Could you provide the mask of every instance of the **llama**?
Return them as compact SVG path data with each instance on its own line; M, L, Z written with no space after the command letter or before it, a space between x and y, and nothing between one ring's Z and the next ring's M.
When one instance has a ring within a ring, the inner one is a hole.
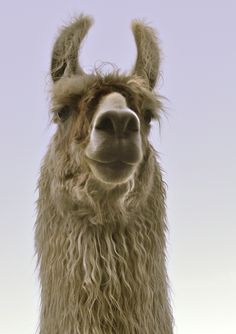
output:
M80 45L92 23L92 18L81 15L67 27L63 28L53 48L51 64L52 89L51 116L57 127L42 164L38 186L39 193L35 231L35 241L41 287L41 309L39 334L171 334L173 321L168 293L168 282L165 261L165 240L166 230L165 205L165 188L156 152L149 142L148 137L152 119L159 119L161 111L161 103L159 97L153 90L159 75L160 54L156 35L153 29L141 21L134 21L132 27L137 47L137 59L133 70L128 74L122 74L117 70L103 75L98 69L92 74L85 74L78 62L78 52Z

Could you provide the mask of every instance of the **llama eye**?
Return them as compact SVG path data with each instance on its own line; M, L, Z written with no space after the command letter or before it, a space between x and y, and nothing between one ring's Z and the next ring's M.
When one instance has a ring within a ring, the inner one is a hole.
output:
M57 110L57 114L60 120L63 122L69 117L72 112L72 108L71 107L67 105L67 106L62 107L58 112Z
M152 121L153 115L151 111L150 110L146 110L144 116L144 120L147 125L150 125L151 121Z

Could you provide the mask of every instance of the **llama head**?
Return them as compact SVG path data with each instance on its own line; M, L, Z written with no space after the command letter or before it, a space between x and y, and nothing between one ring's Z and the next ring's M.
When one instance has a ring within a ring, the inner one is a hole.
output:
M148 139L150 123L153 118L158 118L161 104L153 89L158 78L160 57L156 37L153 29L139 21L134 21L132 27L137 47L137 58L133 70L128 74L122 74L118 71L104 75L97 70L92 74L85 74L78 62L78 53L80 45L92 23L91 17L81 16L74 22L62 30L53 48L51 64L51 76L53 81L52 96L52 109L53 119L58 125L54 140L55 151L61 155L57 162L64 160L63 171L66 179L78 174L77 169L99 181L104 185L114 186L126 183L137 175L139 168L147 159L151 149Z

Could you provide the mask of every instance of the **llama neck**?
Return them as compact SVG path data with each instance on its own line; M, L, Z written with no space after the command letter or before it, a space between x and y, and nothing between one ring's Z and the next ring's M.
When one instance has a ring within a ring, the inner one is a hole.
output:
M42 312L47 330L56 333L55 328L50 328L50 319L54 319L52 326L58 325L58 334L62 328L71 329L71 333L77 333L73 327L76 318L82 329L81 333L90 334L93 327L101 330L95 334L106 333L110 334L119 333L132 334L136 333L149 334L159 333L156 319L160 316L160 303L162 307L161 312L167 312L165 283L166 277L164 262L164 237L160 230L161 222L158 218L155 222L139 212L139 216L130 216L126 223L122 221L115 221L101 225L91 223L90 218L85 216L79 220L74 216L67 217L67 219L49 222L43 238L44 242L40 245L41 264L40 273L43 287L42 294Z
M125 211L118 201L108 205L108 201L98 201L99 206L94 206L89 203L81 202L71 205L71 199L65 197L56 199L51 195L60 194L59 189L51 191L54 185L46 179L47 169L39 185L44 196L39 197L38 206L39 212L36 227L36 245L40 267L40 277L42 285L42 330L40 334L55 333L112 334L116 333L133 334L139 333L146 334L171 334L171 323L167 292L165 261L165 210L164 203L165 193L159 169L156 164L152 174L145 172L140 176L140 182L147 186L146 190L138 188L140 183L136 183L134 188L125 198ZM166 319L165 323L160 324L158 320L165 314ZM91 328L100 329L94 333ZM66 194L65 187L61 193Z

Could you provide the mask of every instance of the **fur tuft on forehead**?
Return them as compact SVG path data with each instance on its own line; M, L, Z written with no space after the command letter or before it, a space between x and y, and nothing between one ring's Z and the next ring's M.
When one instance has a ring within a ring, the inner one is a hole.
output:
M94 109L98 104L102 97L112 92L118 92L125 97L129 107L138 113L146 112L144 110L152 110L154 118L159 119L159 113L162 108L160 97L154 91L150 91L147 86L145 81L139 76L131 75L133 76L121 75L118 71L107 75L103 75L97 71L96 73L91 75L64 77L57 81L53 86L51 94L52 96L52 111L57 110L57 108L64 105L77 104L82 100L84 106L86 105L89 110Z

